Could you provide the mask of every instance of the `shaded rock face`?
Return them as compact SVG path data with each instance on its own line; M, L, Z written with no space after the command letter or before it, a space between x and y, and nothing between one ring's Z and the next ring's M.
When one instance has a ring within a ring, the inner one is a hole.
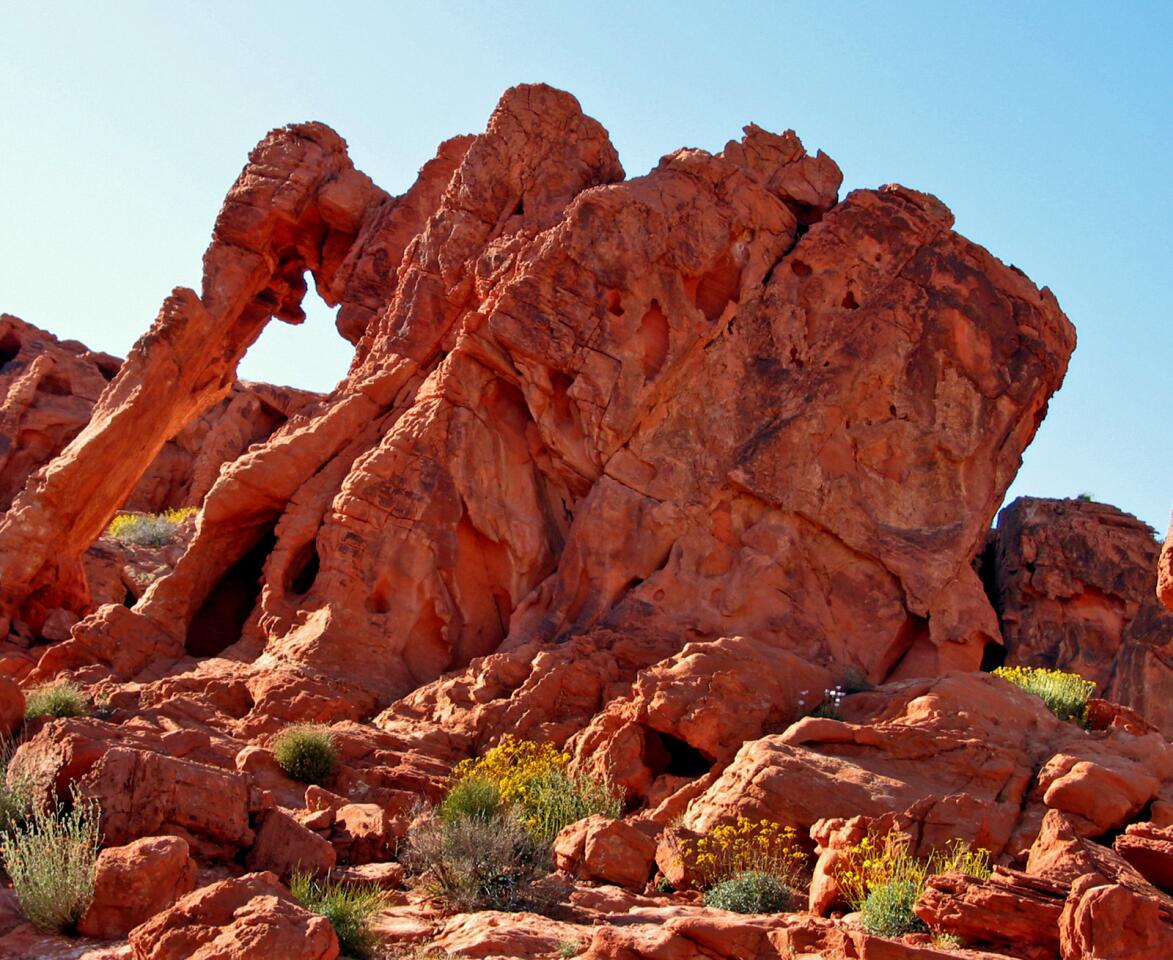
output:
M537 85L508 91L481 136L447 143L404 198L390 198L349 165L341 140L319 125L274 132L256 150L218 218L201 294L177 291L50 475L27 489L0 528L0 576L10 613L35 625L52 604L83 611L85 593L68 562L137 484L146 464L121 461L117 478L100 468L132 433L151 450L225 393L237 359L271 314L296 321L307 268L357 347L349 377L329 399L293 417L218 476L187 554L138 603L132 617L103 608L75 628L67 663L106 662L130 678L161 654L215 654L328 677L383 704L479 656L611 630L681 644L737 635L873 681L976 665L998 626L970 561L1064 370L1075 336L1051 295L950 230L952 217L936 199L899 187L857 192L837 204L838 169L828 157L807 155L796 137L753 128L718 154L678 150L647 175L627 181L604 131L568 95ZM179 367L185 382L156 396L164 367Z
M1087 501L1020 498L1001 512L986 562L992 599L1001 621L1006 663L1055 668L1075 672L1096 683L1098 693L1135 709L1168 736L1173 736L1173 707L1167 693L1173 686L1173 614L1166 612L1154 595L1159 547L1151 527L1112 506Z

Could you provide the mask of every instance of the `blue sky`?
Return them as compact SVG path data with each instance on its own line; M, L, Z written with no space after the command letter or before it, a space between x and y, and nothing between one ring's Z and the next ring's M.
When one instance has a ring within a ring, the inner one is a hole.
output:
M29 3L0 0L0 308L54 332L121 355L147 327L173 285L198 285L200 258L221 201L256 141L270 128L301 119L323 119L348 139L355 163L391 192L403 191L443 137L481 130L501 90L520 81L544 81L569 90L609 129L629 175L638 175L679 145L718 149L750 120L775 131L794 127L809 149L823 148L841 164L847 189L896 181L935 193L955 211L958 230L1052 289L1078 329L1080 347L1010 495L1070 496L1086 490L1165 530L1173 497L1169 372L1173 359L1173 74L1173 3L1006 3L449 3ZM242 376L327 390L344 374L350 352L320 302L301 328L273 323L242 364Z

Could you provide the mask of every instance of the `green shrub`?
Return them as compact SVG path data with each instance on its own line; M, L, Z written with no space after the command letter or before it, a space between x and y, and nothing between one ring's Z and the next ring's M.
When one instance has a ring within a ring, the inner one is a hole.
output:
M94 875L100 840L99 814L96 806L75 796L73 809L68 811L60 806L35 806L23 822L0 834L3 862L23 913L34 926L47 931L72 931L92 901L94 889Z
M438 815L446 824L462 817L472 817L487 820L497 816L501 811L501 800L499 790L495 783L479 779L468 779L456 783L449 791L436 810Z
M338 756L336 743L330 730L326 726L311 724L298 724L289 727L279 733L272 743L272 749L277 763L287 775L296 780L307 783L323 784L329 781L337 768Z
M409 834L404 860L410 869L424 880L431 892L463 912L482 910L520 910L531 904L535 896L534 883L550 869L549 848L534 839L511 810L487 819L476 816L458 816L447 822L436 816L417 824Z
M1084 679L1077 674L1053 669L1017 666L1013 667L998 667L993 673L1040 697L1051 711L1061 720L1075 722L1081 725L1087 725L1087 701L1095 690L1095 683Z
M76 685L68 682L59 682L33 688L26 695L25 719L29 720L43 716L62 718L85 716L90 711L86 697Z
M867 895L860 909L861 923L868 932L879 936L896 937L909 933L927 931L927 925L912 911L921 891L921 886L911 878L884 883L873 888Z
M759 871L746 871L718 883L704 893L704 902L707 906L743 914L776 913L790 909L795 899L793 891L782 883L773 874Z
M298 872L291 877L290 888L293 895L307 910L326 917L333 926L343 953L363 960L374 955L379 940L371 929L371 921L383 905L384 893L376 886L369 884L347 884L317 879L309 874Z
M561 960L569 960L581 952L583 948L581 944L577 942L568 940L563 940L558 942L558 954Z

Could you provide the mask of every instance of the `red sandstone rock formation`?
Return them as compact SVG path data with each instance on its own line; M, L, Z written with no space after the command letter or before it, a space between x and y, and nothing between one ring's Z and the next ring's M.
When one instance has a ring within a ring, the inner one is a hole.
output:
M986 565L1006 647L1006 663L1057 668L1072 671L1097 684L1098 693L1134 708L1169 736L1173 736L1173 707L1167 692L1173 688L1173 615L1163 610L1153 596L1159 546L1150 527L1114 507L1086 501L1019 498L1001 513Z
M609 766L629 795L626 819L580 821L558 839L566 915L443 915L413 892L389 905L384 931L399 946L429 942L466 955L549 956L571 941L592 958L991 957L918 939L882 940L850 922L816 916L737 917L646 886L654 868L687 886L687 864L667 864L671 835L749 814L812 829L821 854L810 902L820 914L835 906L831 860L862 828L890 823L924 853L956 835L986 844L1006 863L989 884L937 877L921 907L939 923L1022 958L1162 943L1168 905L1144 877L1166 877L1165 829L1173 819L1173 746L1134 712L1103 702L1091 732L1058 721L1030 694L974 670L998 643L1104 672L1107 691L1150 711L1159 674L1123 667L1145 613L1138 531L1106 509L1078 508L1087 551L1045 524L1006 526L999 537L1002 626L974 568L996 508L1065 371L1075 335L1050 294L953 232L951 215L936 199L895 185L838 199L839 168L797 140L751 127L719 153L677 150L645 176L627 180L604 130L568 94L532 85L507 91L483 135L446 142L405 196L391 198L351 166L340 138L317 123L274 132L256 148L217 221L200 293L178 290L112 382L95 395L86 429L49 431L59 454L28 480L0 525L0 600L16 634L47 644L0 651L0 673L28 685L66 676L107 697L101 718L35 722L8 767L46 800L77 790L101 805L107 845L172 835L202 864L201 886L129 934L134 958L337 955L330 928L295 905L279 882L297 867L397 888L404 876L394 857L418 801L439 796L454 761L509 733L567 744L579 766ZM305 398L234 385L236 362L272 315L297 322L307 269L356 352L348 377L329 397ZM117 583L86 584L81 559L116 509L172 503L201 498L200 522L148 588L117 604ZM308 789L284 776L267 745L275 731L296 720L331 723L340 759L332 781ZM835 683L881 687L846 697L839 720L805 716ZM1144 920L1125 936L1104 930L1125 899ZM1054 585L1065 575L1103 593L1090 608ZM1106 588L1108 545L1118 550L1119 583ZM1120 830L1118 856L1092 839Z

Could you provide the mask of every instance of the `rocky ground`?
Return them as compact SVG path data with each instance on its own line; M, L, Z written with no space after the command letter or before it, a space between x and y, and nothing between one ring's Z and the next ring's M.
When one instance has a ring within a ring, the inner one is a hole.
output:
M993 958L1111 960L1156 956L1173 946L1173 621L1169 558L1146 525L1110 506L1082 500L1018 500L994 516L1067 366L1076 335L1050 292L957 234L941 201L896 184L839 197L840 171L831 158L753 126L718 154L680 149L645 176L627 179L604 129L565 92L527 85L506 91L483 134L446 141L404 196L389 196L350 163L343 140L321 123L277 129L256 147L217 218L200 291L176 289L125 362L61 341L9 315L0 319L0 724L19 740L6 773L45 800L80 798L100 808L103 839L93 903L73 937L50 935L25 923L11 889L0 894L0 957L330 959L340 949L330 922L303 909L284 884L296 866L388 890L376 927L390 956L642 958ZM610 774L626 798L622 818L581 820L559 835L539 911L455 913L406 873L402 854L423 802L440 798L458 761L481 754L507 734L564 747L579 771ZM747 916L703 906L680 845L742 816L795 827L812 865L805 911ZM879 938L848 911L835 877L854 843L882 829L925 856L956 838L991 851L991 876L932 875L915 908L932 932ZM329 396L236 381L236 363L272 318L298 323L308 274L356 351L348 377ZM1001 664L1062 668L1097 684L1086 727L1057 719L1039 698L988 672ZM282 728L307 721L331 727L341 763L327 784L307 786L286 776L271 748ZM163 546L130 545L104 533L116 512L199 506ZM78 685L95 705L87 716L23 721L28 692L62 680ZM836 710L814 710L838 686Z

